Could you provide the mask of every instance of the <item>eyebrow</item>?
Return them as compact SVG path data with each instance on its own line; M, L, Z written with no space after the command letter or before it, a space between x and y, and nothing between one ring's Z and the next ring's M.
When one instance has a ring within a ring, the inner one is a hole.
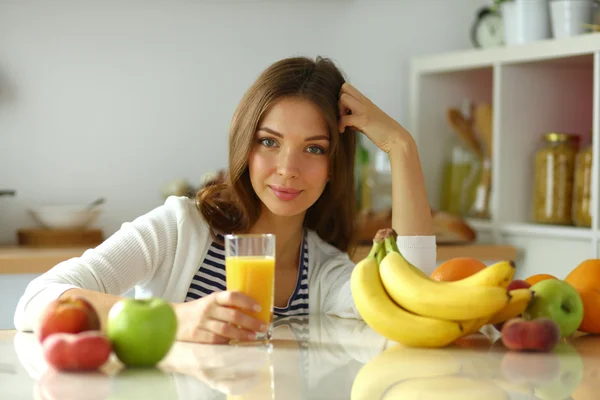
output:
M278 137L283 138L283 134L280 133L268 127L261 127L257 130L261 131L261 130L271 134ZM325 140L330 141L330 140L329 136L325 135L319 135L315 136L312 136L305 139L305 141L320 140Z

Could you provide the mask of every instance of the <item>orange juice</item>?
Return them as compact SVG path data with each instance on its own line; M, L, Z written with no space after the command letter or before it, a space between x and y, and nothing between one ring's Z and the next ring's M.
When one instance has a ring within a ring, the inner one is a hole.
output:
M228 291L239 291L255 299L262 308L260 312L251 312L248 313L270 325L272 317L274 298L274 284L275 262L274 257L256 256L230 256L226 258L226 282Z

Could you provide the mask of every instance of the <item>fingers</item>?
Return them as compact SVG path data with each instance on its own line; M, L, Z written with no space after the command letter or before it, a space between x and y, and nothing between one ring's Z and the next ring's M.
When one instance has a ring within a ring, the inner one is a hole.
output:
M233 308L221 307L217 306L212 309L210 315L214 319L232 324L240 327L250 332L262 332L266 331L267 327L265 323L242 312Z
M364 102L368 101L367 97L365 96L357 89L354 86L347 82L346 82L342 85L340 93L342 94L345 93L349 94L358 100Z
M357 114L361 112L364 108L361 102L357 99L351 95L347 93L341 93L338 103L338 107L340 108L340 115L343 116L348 114L347 111L350 110L353 114Z
M222 321L215 319L209 319L204 325L204 329L218 336L230 339L235 339L241 341L245 341L252 340L256 339L256 335L254 331L252 331L238 327L230 323Z
M346 127L351 127L356 129L362 131L366 123L366 117L363 113L359 115L346 115L341 117L338 123L338 127L340 132L341 133L345 131Z
M255 300L248 296L244 294L239 292L229 291L224 291L215 293L215 300L217 304L221 306L232 307L248 311L257 312L261 309L259 304Z

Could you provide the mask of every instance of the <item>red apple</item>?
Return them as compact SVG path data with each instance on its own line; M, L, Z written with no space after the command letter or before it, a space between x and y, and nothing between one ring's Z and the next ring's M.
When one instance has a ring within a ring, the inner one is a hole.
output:
M71 297L60 298L53 301L46 307L42 315L38 332L38 337L41 343L50 335L54 333L77 333L92 330L100 330L100 322L99 317L95 309L85 298L69 296Z
M559 343L561 336L560 328L557 323L550 318L546 317L541 317L529 321L522 318L514 318L506 321L502 329L501 335L503 344L509 349L514 350L526 350L547 352L553 349Z
M531 284L523 280L512 280L507 287L507 289L508 291L516 289L525 288L530 288L531 286Z
M100 367L108 360L112 350L111 344L107 337L100 331L86 331L74 334L70 333L55 333L49 336L42 344L44 357L49 364L58 370L65 371L87 371L94 370Z

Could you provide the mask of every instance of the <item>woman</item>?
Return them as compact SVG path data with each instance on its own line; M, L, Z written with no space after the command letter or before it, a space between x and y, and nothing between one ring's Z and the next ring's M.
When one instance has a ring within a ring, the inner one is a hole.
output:
M20 330L34 330L44 305L57 298L72 295L83 296L96 307L104 328L109 308L134 286L138 297L158 296L172 302L179 321L177 339L210 343L227 343L230 339L247 340L267 328L244 312L257 306L252 299L240 293L225 291L222 239L224 233L275 233L276 238L275 314L280 315L322 313L351 318L361 318L353 305L349 281L353 265L346 253L350 246L355 221L353 164L355 148L355 130L363 133L390 156L393 184L393 227L398 234L399 249L415 264L427 269L435 265L435 238L432 234L432 221L416 146L410 134L346 81L331 60L320 58L314 60L297 57L276 62L264 71L246 93L234 115L230 129L228 178L223 184L210 185L199 192L195 202L185 197L171 197L161 206L123 226L102 244L79 257L62 262L29 284L16 309L14 325Z

